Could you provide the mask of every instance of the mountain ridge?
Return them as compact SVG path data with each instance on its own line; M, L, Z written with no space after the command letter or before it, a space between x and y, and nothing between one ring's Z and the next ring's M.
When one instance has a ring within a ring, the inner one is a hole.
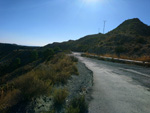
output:
M117 48L118 50L120 47L120 51L119 54L123 54L129 56L135 56L150 55L150 26L149 26L145 24L137 18L132 18L134 19L130 19L126 20L117 27L111 31L105 34L98 34L88 35L81 38L77 40L59 43L47 44L49 45L44 46L44 48L54 47L57 46L63 49L69 49L73 51L84 52L94 53L99 54L118 54Z
M134 19L130 19L126 20L117 27L111 31L105 34L101 34L101 33L96 34L88 35L76 40L71 40L59 43L55 42L51 44L46 45L42 47L37 48L39 49L43 49L59 47L63 50L68 50L80 52L86 52L100 54L122 54L128 56L135 56L150 55L150 26L149 26L145 24L137 18L132 18ZM23 46L12 44L6 44L8 46L4 47L5 44L2 44L0 42L0 53L2 54L8 51L7 53L16 49L25 49L26 47L29 49L27 46ZM33 49L35 49L34 46Z

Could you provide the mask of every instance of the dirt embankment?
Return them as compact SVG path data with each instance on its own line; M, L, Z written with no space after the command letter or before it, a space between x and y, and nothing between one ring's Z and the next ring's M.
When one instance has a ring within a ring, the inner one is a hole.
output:
M66 88L68 90L69 94L69 95L66 100L66 104L68 104L70 100L79 95L83 95L83 94L87 96L85 96L86 98L87 103L90 99L90 94L91 88L93 84L93 75L92 71L89 70L85 65L86 64L84 64L79 61L78 60L77 66L79 74L80 75L72 75L70 79L68 81L66 85L62 86L56 86L56 88ZM34 99L27 108L27 112L29 113L33 112L31 113L45 112L50 111L53 107L53 98L51 97L42 96L38 98L36 98Z
M66 86L67 89L69 90L70 94L68 98L69 98L69 100L80 94L90 94L91 88L93 85L93 72L86 67L85 64L84 64L79 61L77 65L78 70L79 74L80 75L73 75L69 81L68 79L68 82ZM86 99L89 99L89 97L90 96L86 95Z

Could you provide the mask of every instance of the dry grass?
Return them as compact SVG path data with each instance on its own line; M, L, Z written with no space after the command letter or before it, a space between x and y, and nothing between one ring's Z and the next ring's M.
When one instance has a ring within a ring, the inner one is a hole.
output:
M70 106L66 108L66 113L80 113L79 107L74 108L73 106Z
M13 106L14 105L15 105L20 101L21 95L21 91L17 89L13 89L15 90L10 91L12 90L5 92L4 91L2 95L1 93L0 102L0 111L4 110ZM2 91L1 92L2 94Z
M103 54L105 55L100 55L98 56L110 57L114 58L118 58L119 57L115 54Z
M62 84L66 83L68 78L73 74L78 75L78 71L75 64L77 63L75 62L73 62L71 57L68 56L63 54L59 54L58 56L54 57L50 63L51 63L51 68L52 80L54 84L57 83L64 83Z
M54 98L54 103L55 107L59 107L63 105L65 102L65 100L68 95L68 91L65 89L56 89L54 92L53 96Z
M142 56L138 58L135 58L140 61L146 62L150 62L150 56Z
M126 59L133 60L146 62L150 62L150 56L145 55L141 56L133 56L121 55L119 56L115 54L110 54L96 55L96 54L84 53L87 55L99 56L108 57L117 58Z
M50 93L51 89L51 82L45 81L42 80L37 77L36 76L34 72L31 72L27 74L18 78L19 79L14 80L14 87L20 90L21 91L23 96L25 100L30 100L31 98L36 97L42 95L46 95Z
M88 111L88 106L85 100L85 97L82 95L78 96L80 97L75 97L70 103L70 104L66 109L66 113L87 113Z

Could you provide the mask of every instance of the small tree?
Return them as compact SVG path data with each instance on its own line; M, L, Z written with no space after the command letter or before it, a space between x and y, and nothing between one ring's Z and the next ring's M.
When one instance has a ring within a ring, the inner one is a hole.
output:
M15 68L18 67L21 63L21 59L20 58L16 58L13 63L13 64Z
M37 60L38 58L38 52L36 51L32 51L31 54L31 59L33 60Z
M54 50L51 48L47 49L44 51L44 58L49 58L53 57L54 53Z
M119 57L121 56L119 55L125 51L125 49L121 46L117 46L115 49L115 51L118 56Z
M59 47L55 47L54 50L55 53L57 53L61 51L61 49Z

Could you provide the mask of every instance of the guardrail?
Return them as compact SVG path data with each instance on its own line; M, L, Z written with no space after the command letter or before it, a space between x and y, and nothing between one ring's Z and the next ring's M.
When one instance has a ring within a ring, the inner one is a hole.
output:
M139 61L127 59L116 58L110 57L101 56L95 55L88 55L83 53L81 56L85 57L84 56L86 57L95 58L99 60L102 60L114 62L124 63L133 64L139 65L146 66L150 67L150 62Z

